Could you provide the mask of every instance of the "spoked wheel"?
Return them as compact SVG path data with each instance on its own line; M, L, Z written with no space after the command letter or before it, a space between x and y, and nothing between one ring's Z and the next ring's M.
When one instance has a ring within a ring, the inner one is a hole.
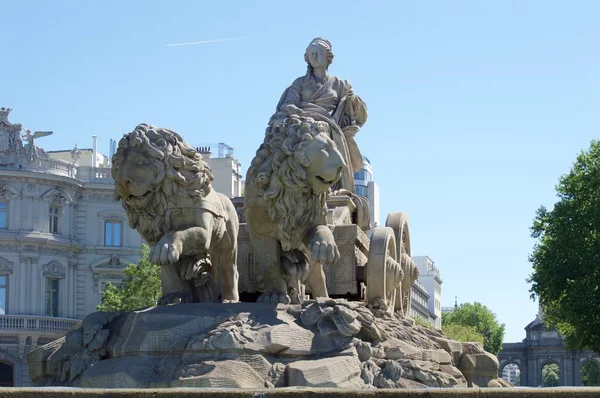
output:
M399 212L389 214L386 220L386 226L393 229L397 244L397 261L401 264L402 270L404 275L401 284L397 290L397 296L395 302L395 310L400 312L405 317L410 316L410 311L412 300L411 288L414 282L418 277L418 273L415 265L411 258L410 234L407 213Z
M396 241L393 228L384 227L376 227L373 231L370 242L367 267L366 290L366 295L367 303L372 304L382 299L389 312L393 313L395 308L395 303L397 295L397 289L400 285L402 277L401 265L397 261L397 254Z

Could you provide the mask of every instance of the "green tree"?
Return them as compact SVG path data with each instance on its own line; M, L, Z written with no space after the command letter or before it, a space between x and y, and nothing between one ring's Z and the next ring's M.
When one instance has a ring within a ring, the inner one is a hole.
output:
M581 350L587 348L600 352L600 292L599 288L600 272L600 141L594 140L588 150L580 153L569 173L560 178L556 190L559 199L551 211L542 206L538 210L531 229L533 239L537 239L530 260L533 266L533 271L528 280L531 285L530 292L533 299L537 297L544 312L544 321L547 326L556 328L565 338L570 348Z
M483 336L483 348L496 356L501 349L505 328L505 324L499 324L494 313L481 303L475 302L474 304L464 303L456 307L454 311L442 314L442 328L447 327L451 324L456 324L473 328L475 331Z
M484 345L484 340L483 335L476 330L475 327L451 323L442 325L442 333L447 336L457 341L462 342L478 342Z
M600 368L598 364L592 360L588 360L581 368L582 378L582 384L585 386L596 386L600 385Z
M120 288L108 283L105 289L102 293L102 303L95 308L99 311L131 311L156 305L157 301L161 296L161 290L160 267L150 262L148 256L150 251L148 245L142 245L142 254L139 260L138 264L131 264L124 269L125 278Z
M557 364L553 363L543 365L542 372L542 387L554 387L559 385L559 378L560 370Z
M423 316L417 315L413 317L413 321L414 320L416 325L422 326L429 329L433 329L433 325L425 318Z

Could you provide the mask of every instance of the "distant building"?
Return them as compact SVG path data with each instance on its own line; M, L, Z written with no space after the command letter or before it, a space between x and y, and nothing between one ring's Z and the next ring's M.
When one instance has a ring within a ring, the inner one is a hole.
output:
M411 290L412 297L410 315L414 318L420 318L434 325L435 321L432 315L429 311L428 307L429 295L426 288L419 280L415 280Z
M374 179L373 169L368 158L363 156L363 162L362 167L358 172L354 173L355 186L357 195L366 197L369 201L369 209L371 224L375 226L379 224L379 188Z
M56 151L47 153L37 145L39 139L48 135L52 132L32 132L9 120L10 109L0 108L0 386L29 386L30 382L26 357L28 351L62 336L100 303L102 290L107 282L121 283L123 267L138 261L142 241L138 233L128 227L126 216L120 204L114 200L114 182L107 167L108 157L101 155L95 149Z
M505 375L512 377L515 367L519 378L519 386L582 386L587 384L581 369L590 366L598 373L600 362L600 355L590 350L579 351L568 348L563 337L554 329L546 326L543 319L543 311L539 312L534 320L525 327L526 337L520 342L502 344L502 350L498 353L499 367L499 376L509 380ZM556 365L557 372L555 380L545 380L543 376L543 369L549 365Z
M420 271L420 275L418 279L426 289L429 295L428 305L428 309L435 319L434 326L437 329L441 329L442 314L441 303L441 290L442 280L440 277L439 269L435 266L433 261L427 256L414 256L412 257Z
M457 296L455 296L455 302L454 306L450 307L442 307L441 310L442 314L447 313L451 313L457 308L458 308Z
M216 156L212 151L211 146L200 146L196 148L200 152L212 171L214 179L212 183L213 187L216 191L224 194L230 197L238 197L243 195L242 185L241 163L234 157L234 149L223 143L218 143L217 146L218 151Z
M508 381L515 385L519 385L520 380L520 371L519 367L515 364L507 364L502 371L502 377L503 379Z

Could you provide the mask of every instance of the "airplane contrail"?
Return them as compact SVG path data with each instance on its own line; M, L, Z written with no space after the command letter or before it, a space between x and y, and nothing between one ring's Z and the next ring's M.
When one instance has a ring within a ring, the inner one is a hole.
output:
M240 40L252 38L257 38L261 37L274 36L272 35L258 35L256 36L247 36L231 38L216 39L210 40L198 41L181 43L171 44L167 44L166 47L182 46L213 43Z

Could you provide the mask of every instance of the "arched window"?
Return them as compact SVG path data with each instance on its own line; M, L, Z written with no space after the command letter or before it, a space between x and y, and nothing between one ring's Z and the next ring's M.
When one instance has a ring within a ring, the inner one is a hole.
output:
M0 387L6 387L13 386L14 384L14 378L13 380L14 373L13 365L6 362L0 362Z

